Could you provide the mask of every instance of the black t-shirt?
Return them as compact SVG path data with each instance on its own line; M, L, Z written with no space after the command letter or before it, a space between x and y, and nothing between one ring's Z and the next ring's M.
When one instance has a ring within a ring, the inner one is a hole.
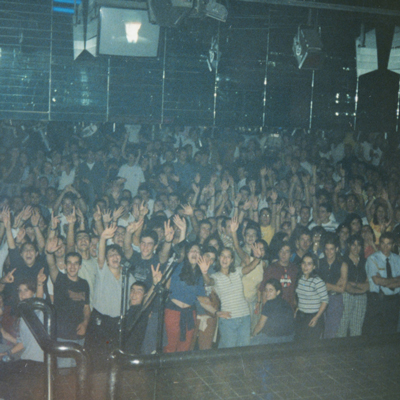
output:
M54 305L56 309L57 331L57 337L64 339L73 339L71 340L81 339L82 337L77 335L76 331L79 324L83 322L84 318L84 306L89 304L89 286L86 280L80 278L76 281L70 280L66 274L58 273L57 278L54 284Z
M151 259L142 259L141 254L135 251L129 261L131 265L129 272L133 275L136 281L144 282L149 290L152 285L153 281L152 282L152 277L151 264L155 269L157 266L160 263L158 254L154 254ZM165 265L161 266L160 265L160 269L163 273Z
M131 306L126 315L125 325L126 329L125 334L125 352L132 354L139 354L141 349L145 334L149 318L150 311L150 307L147 307L141 315L134 326L132 326L134 321L141 309L141 304L136 306Z
M277 297L274 299L266 302L262 310L262 314L268 318L266 323L262 331L264 333L268 336L273 337L288 336L294 334L294 318L293 311L290 305L284 300L280 297Z
M142 259L141 254L134 251L132 256L129 261L131 265L129 272L133 275L136 281L144 282L149 290L153 283L152 273L151 268L152 264L155 270L160 262L158 254L154 254L151 259ZM152 303L149 307L153 312L157 312L159 308L159 301L154 299ZM163 263L165 264L160 265L160 272L164 273L167 263Z
M5 272L11 271L16 268L16 270L13 275L15 279L13 283L6 284L4 291L5 305L10 305L12 309L12 313L16 312L16 308L19 301L18 294L18 287L21 281L27 279L35 282L37 281L37 277L41 269L44 268L44 273L48 278L49 274L48 265L44 254L39 254L36 258L34 265L28 267L20 254L19 249L15 248L16 249L9 249L10 265L10 270ZM43 287L46 298L49 299L47 288L47 279Z

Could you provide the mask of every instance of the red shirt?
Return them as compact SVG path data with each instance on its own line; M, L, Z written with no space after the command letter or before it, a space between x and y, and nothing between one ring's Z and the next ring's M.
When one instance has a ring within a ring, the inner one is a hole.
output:
M276 279L281 283L282 287L282 298L288 302L294 310L296 305L295 298L295 290L297 282L298 276L298 270L297 266L291 263L286 267L280 265L279 261L272 264L264 270L264 275L263 280L258 289L262 292L265 287L266 281L272 278Z

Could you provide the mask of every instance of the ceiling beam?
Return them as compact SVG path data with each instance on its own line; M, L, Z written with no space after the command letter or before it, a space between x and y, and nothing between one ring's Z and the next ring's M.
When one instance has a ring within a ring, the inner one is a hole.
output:
M324 9L336 11L341 11L357 13L363 13L379 15L394 16L400 17L400 11L396 10L377 8L340 4L324 3L312 1L292 0L242 0L240 1L256 3L277 5L282 6L293 6L298 7L320 9Z

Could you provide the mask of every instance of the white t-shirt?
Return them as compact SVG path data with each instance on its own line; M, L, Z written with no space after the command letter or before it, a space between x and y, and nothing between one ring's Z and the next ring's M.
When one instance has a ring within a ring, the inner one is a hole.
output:
M236 271L227 276L221 272L216 273L211 275L211 277L214 281L214 285L213 287L221 301L221 311L226 311L231 313L231 318L238 318L250 315L249 307L244 295L244 290L242 280L243 275L241 267L236 267Z
M68 185L73 184L75 179L75 169L72 169L69 175L67 175L65 171L63 171L59 180L59 184L58 189L60 191L64 190L64 188Z
M145 178L142 170L140 166L136 165L132 166L126 164L121 167L119 171L118 176L126 179L124 188L130 191L133 197L137 195L139 185L144 182L145 182Z

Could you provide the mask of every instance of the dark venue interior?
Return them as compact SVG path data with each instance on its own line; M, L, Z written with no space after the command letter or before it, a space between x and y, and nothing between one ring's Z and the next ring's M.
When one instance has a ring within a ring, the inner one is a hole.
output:
M292 400L394 400L400 398L400 165L400 2L396 0L63 0L0 0L0 400L128 399L143 400Z

